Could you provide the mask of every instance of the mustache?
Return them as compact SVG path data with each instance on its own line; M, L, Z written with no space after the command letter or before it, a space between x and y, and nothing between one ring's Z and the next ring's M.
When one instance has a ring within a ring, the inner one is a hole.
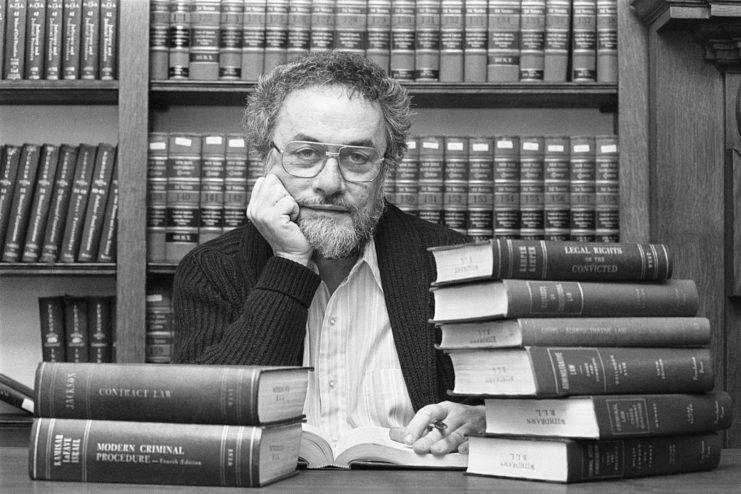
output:
M358 208L343 198L336 196L313 199L303 199L297 202L300 208L303 207L335 207L345 209L351 212L356 212Z

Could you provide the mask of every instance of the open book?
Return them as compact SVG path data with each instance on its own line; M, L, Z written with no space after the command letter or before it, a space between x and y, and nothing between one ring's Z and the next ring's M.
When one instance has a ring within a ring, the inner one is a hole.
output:
M446 455L418 454L413 451L412 447L392 440L389 436L389 428L369 426L356 428L339 440L334 451L328 441L317 427L304 422L299 457L311 469L328 467L347 468L354 464L387 466L391 465L414 468L465 469L468 463L468 454L452 453Z

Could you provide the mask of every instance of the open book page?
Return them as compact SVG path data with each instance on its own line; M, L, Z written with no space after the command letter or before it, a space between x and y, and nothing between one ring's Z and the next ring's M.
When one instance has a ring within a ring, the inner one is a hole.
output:
M327 439L323 437L321 431L314 426L304 423L299 457L305 461L308 468L321 468L326 467L349 468L351 464L376 465L391 465L415 468L466 469L469 455L454 453L440 456L430 454L422 455L415 453L411 447L389 439L389 428L370 426L355 428L347 435L339 440L334 450Z

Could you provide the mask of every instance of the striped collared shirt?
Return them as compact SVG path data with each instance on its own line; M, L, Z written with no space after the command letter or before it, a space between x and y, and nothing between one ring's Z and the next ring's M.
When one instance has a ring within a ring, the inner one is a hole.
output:
M314 367L314 372L310 373L309 390L305 407L307 422L320 428L326 436L335 441L352 428L365 425L376 425L388 427L404 426L413 416L413 409L402 373L386 307L374 243L369 242L348 276L331 295L324 281L320 284L309 308L303 363Z

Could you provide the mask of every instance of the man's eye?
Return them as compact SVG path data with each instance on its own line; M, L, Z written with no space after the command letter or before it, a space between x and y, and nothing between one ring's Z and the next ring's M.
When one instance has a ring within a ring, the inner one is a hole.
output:
M348 161L354 164L363 164L369 162L369 155L361 151L353 151L348 153L346 157Z
M299 149L293 152L294 156L302 160L309 161L314 161L319 160L320 154L317 150L310 148L302 148L304 149Z

